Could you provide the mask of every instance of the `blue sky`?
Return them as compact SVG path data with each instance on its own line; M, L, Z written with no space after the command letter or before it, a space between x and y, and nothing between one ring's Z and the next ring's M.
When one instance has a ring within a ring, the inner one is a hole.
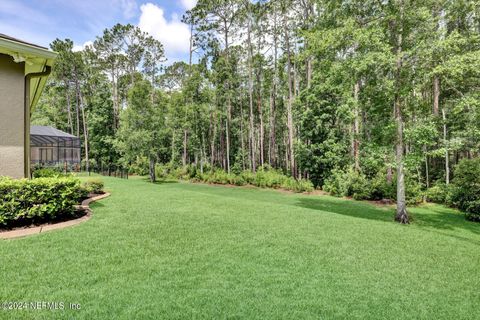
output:
M196 0L60 0L0 0L0 32L15 37L40 45L47 46L56 38L68 38L74 41L77 49L81 48L84 44L94 40L96 36L101 35L105 28L110 28L116 23L139 25L141 29L149 33L164 44L166 55L170 63L174 60L185 60L188 54L188 27L180 21L182 14L195 5Z

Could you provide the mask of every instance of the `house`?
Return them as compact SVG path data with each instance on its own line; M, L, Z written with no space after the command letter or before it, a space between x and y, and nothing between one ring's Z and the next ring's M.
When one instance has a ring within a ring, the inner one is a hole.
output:
M30 173L30 116L35 105L38 101L52 67L56 54L46 48L16 39L0 33L0 176L9 176L15 178L29 177Z
M31 166L40 166L44 167L53 166L61 166L62 168L66 166L70 169L79 168L81 159L80 153L81 145L80 138L52 127L48 126L37 126L33 125L30 130L30 134Z

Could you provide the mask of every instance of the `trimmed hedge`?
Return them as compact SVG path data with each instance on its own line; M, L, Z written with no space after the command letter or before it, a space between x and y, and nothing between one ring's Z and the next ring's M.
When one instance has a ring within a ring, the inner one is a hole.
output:
M74 216L74 205L77 204L81 196L79 180L71 177L65 177L61 178L40 178L29 180L24 179L20 180L16 180L7 178L0 178L0 226L7 227L13 227L39 223L62 219L68 217Z

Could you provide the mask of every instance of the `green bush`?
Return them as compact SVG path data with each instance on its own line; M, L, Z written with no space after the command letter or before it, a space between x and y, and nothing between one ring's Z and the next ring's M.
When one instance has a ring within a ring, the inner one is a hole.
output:
M214 184L233 184L234 180L234 176L233 174L229 174L223 170L221 169L220 169L206 175L207 177L206 182Z
M449 195L448 186L444 183L439 183L435 185L426 190L425 195L426 200L429 202L443 204L447 203Z
M91 193L96 194L103 194L104 192L103 187L104 189L104 182L100 179L96 178L92 178L82 183L82 188L85 190L87 194Z
M65 175L62 171L57 169L58 168L39 168L33 170L32 173L33 178L51 178L60 177Z
M331 195L340 197L346 195L348 186L347 184L347 180L345 178L345 172L341 170L337 169L333 169L331 173L331 176L326 179L324 184L323 186L323 190L330 193Z
M149 161L147 157L139 156L137 156L136 160L130 165L129 170L129 174L135 174L140 176L144 176L149 174Z
M352 197L357 200L376 200L387 199L396 200L396 179L395 176L391 184L387 182L386 175L382 172L377 174L374 178L369 180L364 174L352 170L344 171L335 168L330 177L326 179L323 189L324 190L335 196L347 196ZM417 204L423 201L423 197L422 186L415 177L408 174L405 180L406 194L406 199L408 204Z
M74 205L78 203L80 195L80 180L70 177L64 177L62 178L41 178L30 180L23 179L19 180L10 179L6 178L0 179L0 225L6 227L11 227L43 222L50 221L74 215Z
M376 174L370 182L371 201L372 200L392 199L392 200L396 199L396 184L393 183L393 181L389 183L387 177L386 170L382 170Z
M424 198L424 195L423 186L418 180L418 178L414 175L409 174L407 175L406 173L405 182L405 195L407 204L413 205L422 203ZM396 200L396 191L394 199ZM395 191L396 189L396 180L395 183Z
M296 192L311 192L315 189L311 181L302 179L300 180L294 180L296 179L290 177L286 177L281 186L282 188Z
M467 219L473 221L480 222L480 158L474 159L462 159L455 168L451 191L451 203L456 207L465 212Z
M246 184L255 185L255 183L256 175L252 172L248 170L245 170L240 174L242 178L246 183Z
M361 173L350 170L347 175L347 196L351 196L356 200L362 200L371 199L371 185L365 176Z
M351 170L345 171L336 169L332 171L332 175L327 179L324 185L323 189L328 192L335 196L347 196L352 197L357 200L371 199L371 183L363 174L350 169Z
M158 177L163 179L186 180L216 184L228 184L240 186L247 185L253 185L262 188L282 188L298 192L309 192L314 190L313 184L307 180L296 180L281 173L281 171L275 170L268 167L260 167L256 173L246 170L237 174L233 173L228 173L222 169L216 169L212 170L209 165L205 165L202 173L199 167L194 165L190 165L183 167L175 167L169 164L165 165L158 164L156 167L156 173Z

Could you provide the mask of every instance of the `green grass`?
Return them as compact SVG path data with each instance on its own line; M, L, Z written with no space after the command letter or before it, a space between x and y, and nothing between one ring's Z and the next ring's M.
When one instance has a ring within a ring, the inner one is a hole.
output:
M254 319L478 319L480 312L480 225L467 222L455 211L432 205L410 209L415 221L407 227L392 222L393 212L391 208L380 208L369 204L323 196L308 196L249 188L233 188L183 183L165 183L151 184L141 179L124 180L112 178L103 178L112 196L93 205L94 215L90 221L74 227L15 240L0 241L0 301L38 301L80 303L80 311L0 310L0 318L5 319L212 319L217 318Z

